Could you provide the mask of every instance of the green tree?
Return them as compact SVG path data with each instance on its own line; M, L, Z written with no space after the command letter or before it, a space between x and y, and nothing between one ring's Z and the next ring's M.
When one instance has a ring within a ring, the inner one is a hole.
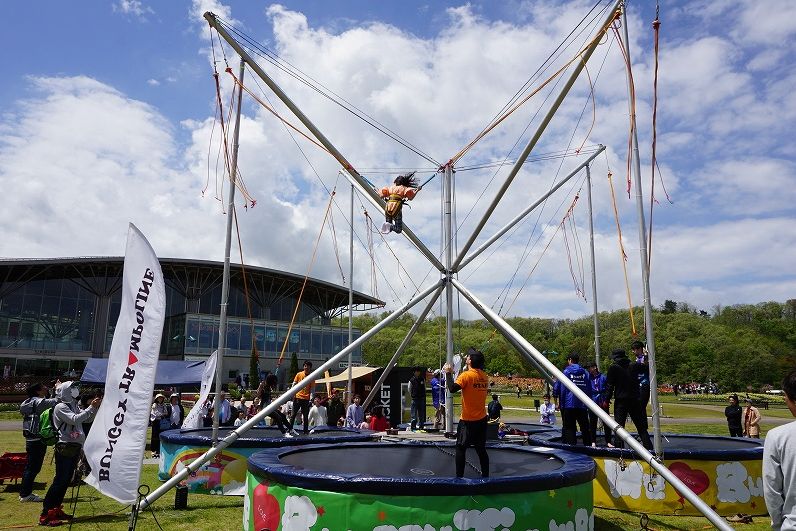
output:
M297 352L292 352L291 357L290 366L288 374L287 385L289 386L294 379L296 375L299 371L298 359Z

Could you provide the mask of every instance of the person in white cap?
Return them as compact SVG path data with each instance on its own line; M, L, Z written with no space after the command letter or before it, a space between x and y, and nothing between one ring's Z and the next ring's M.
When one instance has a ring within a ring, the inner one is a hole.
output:
M43 503L43 509L39 519L39 524L46 526L57 526L63 524L62 520L70 518L63 510L62 504L67 490L72 479L80 457L80 453L85 440L85 435L82 424L91 421L95 415L101 401L99 397L93 399L85 410L80 410L78 404L80 392L77 382L67 381L55 389L58 402L53 408L52 421L58 432L58 441L55 446L54 452L55 468L55 476L45 496Z

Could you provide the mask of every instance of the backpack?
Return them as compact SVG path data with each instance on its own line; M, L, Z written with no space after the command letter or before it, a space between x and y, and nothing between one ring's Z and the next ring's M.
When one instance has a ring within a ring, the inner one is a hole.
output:
M59 440L59 433L54 422L54 408L50 407L43 411L39 416L39 436L42 442L47 446L52 446Z

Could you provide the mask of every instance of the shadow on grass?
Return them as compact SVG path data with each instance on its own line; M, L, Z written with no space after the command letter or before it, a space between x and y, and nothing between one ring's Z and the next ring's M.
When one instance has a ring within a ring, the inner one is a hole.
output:
M594 521L594 529L601 531L625 531L626 527L610 520L603 518L599 516L595 516Z

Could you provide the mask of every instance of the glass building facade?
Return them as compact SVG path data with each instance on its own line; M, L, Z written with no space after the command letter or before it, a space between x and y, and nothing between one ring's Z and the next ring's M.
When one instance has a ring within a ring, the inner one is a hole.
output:
M55 375L81 370L88 357L107 357L120 309L123 258L103 258L99 259L63 259L24 261L0 260L0 376ZM248 361L254 345L260 354L260 368L272 369L283 350L287 361L294 351L300 360L326 360L348 345L348 327L332 326L332 319L347 308L347 289L320 281L309 280L293 327L288 336L288 327L294 312L303 277L261 268L246 267L246 283L242 271L233 267L229 296L225 370L248 372ZM223 263L163 259L161 263L166 281L166 317L160 355L164 359L202 359L217 349ZM378 307L381 302L357 292L354 303L361 307ZM361 361L361 348L353 354L354 361ZM354 339L362 335L355 329Z

